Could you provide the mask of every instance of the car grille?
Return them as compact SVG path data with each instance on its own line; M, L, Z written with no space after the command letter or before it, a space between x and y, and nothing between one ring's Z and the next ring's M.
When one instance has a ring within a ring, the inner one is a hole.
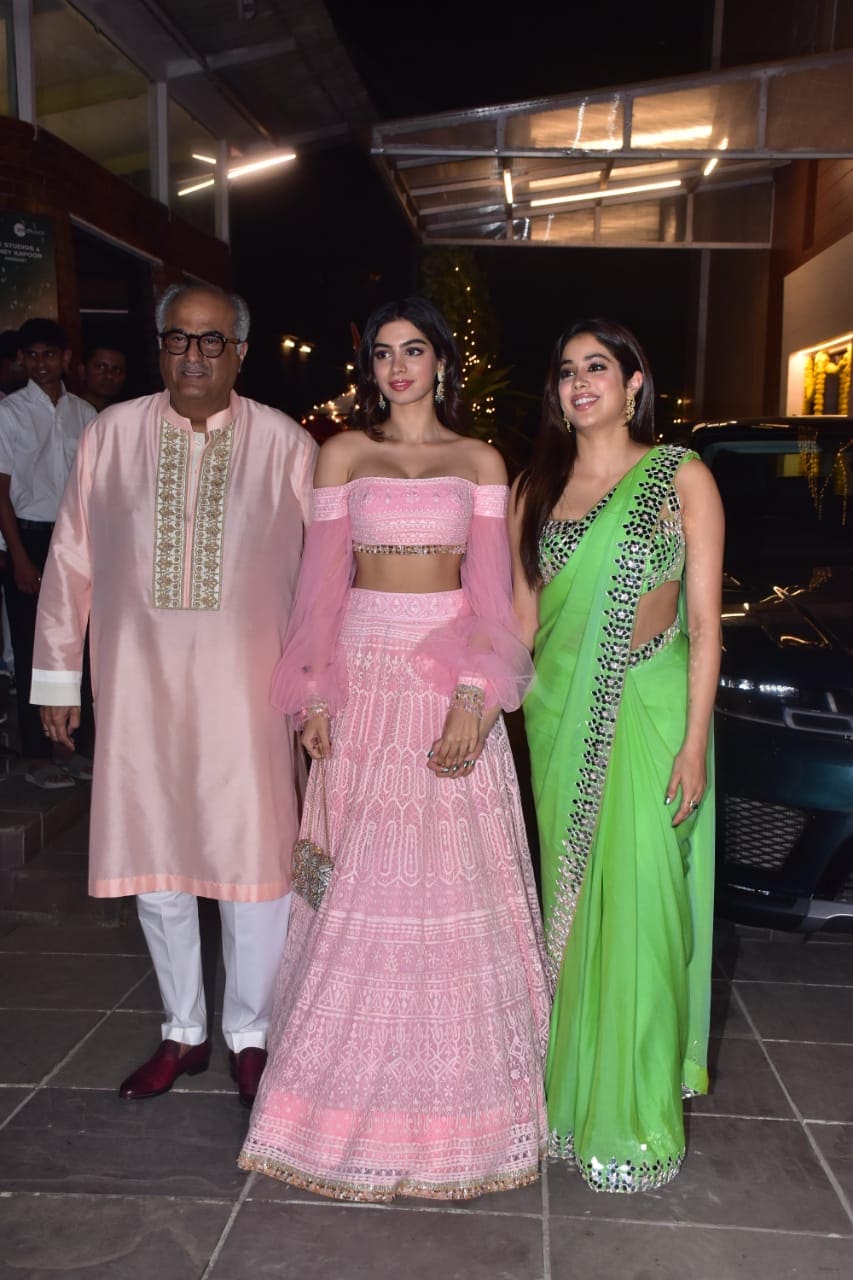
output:
M759 869L771 871L783 866L806 827L808 815L801 810L762 802L742 797L725 795L720 816L722 820L721 842L727 864L734 863Z

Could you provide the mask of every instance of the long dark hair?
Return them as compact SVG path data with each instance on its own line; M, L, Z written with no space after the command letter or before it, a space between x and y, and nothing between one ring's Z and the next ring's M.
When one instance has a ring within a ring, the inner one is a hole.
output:
M561 333L553 347L545 384L541 420L531 463L521 475L516 492L516 503L525 498L520 533L520 556L526 579L533 588L541 584L538 557L538 543L544 525L558 501L572 473L577 451L575 432L566 429L559 397L560 368L565 347L570 340L582 334L590 334L610 352L618 362L625 382L638 370L643 376L642 386L637 394L635 412L628 426L629 438L650 445L654 443L654 385L647 358L636 337L623 326L603 318L577 320Z
M379 330L385 325L396 320L407 320L427 338L437 358L444 361L444 400L435 404L436 415L442 424L458 432L463 426L464 411L460 392L461 362L458 348L445 316L430 302L418 295L380 305L370 316L364 328L356 358L358 408L353 415L353 424L374 440L384 440L383 428L391 408L379 409L379 392L373 370L374 351Z

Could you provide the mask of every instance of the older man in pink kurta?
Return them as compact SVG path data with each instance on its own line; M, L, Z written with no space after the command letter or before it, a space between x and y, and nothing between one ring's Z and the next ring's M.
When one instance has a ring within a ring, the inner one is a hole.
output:
M316 446L305 431L285 415L234 394L233 386L246 350L249 316L241 300L209 288L174 286L157 306L164 392L108 408L84 432L58 517L41 590L32 691L49 737L66 743L77 719L84 633L88 620L97 731L91 816L90 887L95 897L135 894L166 1010L158 1052L121 1085L121 1097L142 1099L167 1091L180 1074L205 1070L211 1050L201 973L197 895L220 900L226 973L222 1026L242 1101L251 1104L263 1064L272 990L288 921L291 852L298 825L291 727L269 704L270 679L286 628L309 510Z

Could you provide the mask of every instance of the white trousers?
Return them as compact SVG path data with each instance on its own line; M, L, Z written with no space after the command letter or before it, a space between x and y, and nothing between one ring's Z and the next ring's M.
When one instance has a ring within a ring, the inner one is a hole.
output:
M225 980L221 1029L228 1047L237 1054L247 1047L265 1047L274 987L285 943L290 907L290 894L278 899L251 903L219 901ZM208 1036L207 1014L203 982L198 906L196 896L180 892L164 891L137 895L137 910L157 977L166 1018L161 1028L162 1037L192 1046L202 1043Z

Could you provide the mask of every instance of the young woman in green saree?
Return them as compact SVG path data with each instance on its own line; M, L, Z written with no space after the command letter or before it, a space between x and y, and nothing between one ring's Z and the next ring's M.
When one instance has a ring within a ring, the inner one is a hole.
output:
M546 1072L551 1155L573 1160L592 1189L627 1193L661 1187L677 1173L685 1152L682 1097L707 1091L714 840L711 721L719 668L723 516L718 493L708 470L691 451L654 444L654 390L647 361L633 334L607 320L577 322L561 335L554 350L545 391L542 425L533 462L516 483L510 517L516 576L516 607L534 652L537 679L524 704L539 832L548 961L555 990Z

